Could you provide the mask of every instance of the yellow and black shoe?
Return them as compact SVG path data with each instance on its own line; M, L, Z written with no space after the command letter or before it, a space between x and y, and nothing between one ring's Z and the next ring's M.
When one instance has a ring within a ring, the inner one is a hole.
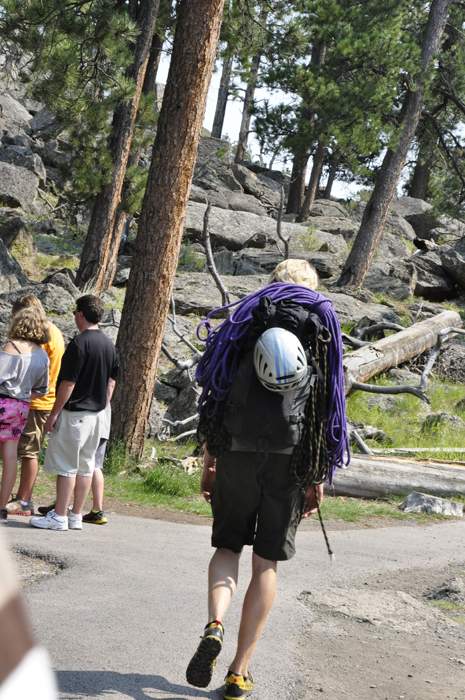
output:
M104 511L96 511L92 510L92 511L82 517L82 521L97 524L105 524L108 522L105 516Z
M229 670L225 680L225 687L224 700L235 700L247 697L252 691L254 687L253 680L251 674L246 677L236 674Z
M224 629L220 621L213 621L207 625L196 652L192 658L187 668L186 675L187 682L191 685L202 688L207 687L211 680L216 662L217 657L222 649Z

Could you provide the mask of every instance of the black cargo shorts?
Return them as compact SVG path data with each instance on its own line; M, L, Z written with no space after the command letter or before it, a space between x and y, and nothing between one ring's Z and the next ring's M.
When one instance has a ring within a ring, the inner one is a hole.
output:
M302 517L305 504L305 493L303 489L295 485L289 476L289 463L292 455L271 453L265 461L259 461L256 454L250 452L232 451L217 459L215 481L212 493L213 526L212 539L212 546L216 548L227 548L239 554L244 545L253 545L253 550L258 556L271 561L279 561L291 559L295 553L295 534Z

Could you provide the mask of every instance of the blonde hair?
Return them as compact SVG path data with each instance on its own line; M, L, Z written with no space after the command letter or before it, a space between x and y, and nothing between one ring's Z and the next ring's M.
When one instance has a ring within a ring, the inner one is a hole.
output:
M308 287L313 290L316 290L318 283L318 276L316 271L306 260L298 259L287 259L278 264L271 274L270 283L277 282L292 283Z
M10 340L28 340L40 345L46 344L50 341L50 337L49 323L43 309L36 306L28 306L14 314L12 320L7 336Z
M20 297L14 302L12 309L12 314L14 315L24 308L28 308L32 306L36 307L43 311L43 307L41 301L35 296L31 294Z

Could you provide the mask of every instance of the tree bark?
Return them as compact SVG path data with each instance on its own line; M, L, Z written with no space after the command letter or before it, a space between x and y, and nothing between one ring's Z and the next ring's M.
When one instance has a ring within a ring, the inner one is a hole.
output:
M451 494L465 496L465 469L446 462L442 463L428 459L404 459L393 457L363 457L359 455L352 455L349 470L336 469L333 486L325 485L328 494L361 498L377 498L392 494L402 496L413 491L425 492L438 497L450 498Z
M418 198L426 201L432 165L432 161L431 157L423 158L422 155L422 149L420 146L418 157L409 190L409 196L413 198Z
M235 163L239 164L244 161L247 149L251 118L251 114L249 110L254 96L261 58L261 52L258 52L254 57L249 81L246 88L245 92L239 137L235 157Z
M354 382L364 383L372 377L380 373L414 358L435 345L439 331L450 327L461 328L462 322L458 313L454 311L444 311L433 318L417 323L402 331L359 349L344 356L343 361L345 380L345 393L349 394Z
M413 138L420 119L427 77L426 73L436 52L438 51L452 0L432 0L422 45L419 73L415 77L415 89L408 92L403 105L396 150L387 150L374 190L365 210L361 225L353 246L337 284L351 288L362 286L380 239Z
M139 7L138 23L140 30L134 50L134 61L127 71L127 75L135 81L135 95L116 110L113 121L113 134L111 140L111 152L113 167L110 182L102 188L95 201L76 279L76 285L82 286L91 279L95 279L95 292L99 293L103 288L103 278L106 270L114 226L133 135L137 112L159 7L160 0L144 0Z
M326 152L326 146L324 142L320 140L313 158L313 163L309 183L302 208L297 217L295 222L307 222L313 205L318 188L320 180Z
M222 73L218 95L216 108L212 130L211 134L213 138L221 138L225 116L229 91L233 61L232 55L224 58L223 62Z
M334 183L335 177L337 173L339 163L334 158L331 162L329 171L328 178L323 196L323 199L329 200L331 195L332 187Z
M156 32L153 36L149 57L142 90L145 95L155 92L156 88L156 79L161 57L164 40L164 36Z
M299 214L303 205L305 194L305 184L308 160L311 153L311 147L297 149L294 156L290 187L286 212L288 214ZM312 47L311 58L311 63L317 66L323 65L325 61L327 47L323 44L314 43ZM314 118L312 111L308 108L302 109L302 119L313 124Z
M307 165L310 154L310 150L308 148L307 150L296 152L294 156L286 213L289 214L298 214L304 201L305 191L305 182L307 169Z
M136 246L122 314L117 346L121 363L113 405L114 437L123 441L128 452L136 456L142 454L148 417L153 397L157 367L179 254L187 205L205 110L208 90L215 59L221 23L224 0L181 0L178 6L178 17L169 72L162 109L160 114L146 190L141 210Z

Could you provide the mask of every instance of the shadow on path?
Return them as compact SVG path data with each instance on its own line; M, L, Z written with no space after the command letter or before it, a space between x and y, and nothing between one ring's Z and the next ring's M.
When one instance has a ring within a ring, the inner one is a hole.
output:
M222 698L222 687L214 690L200 689L190 686L170 683L166 678L156 675L134 674L127 674L110 671L57 671L56 674L60 692L67 695L82 697L91 697L96 698L117 692L135 700L185 700L185 698L204 698L215 700Z

